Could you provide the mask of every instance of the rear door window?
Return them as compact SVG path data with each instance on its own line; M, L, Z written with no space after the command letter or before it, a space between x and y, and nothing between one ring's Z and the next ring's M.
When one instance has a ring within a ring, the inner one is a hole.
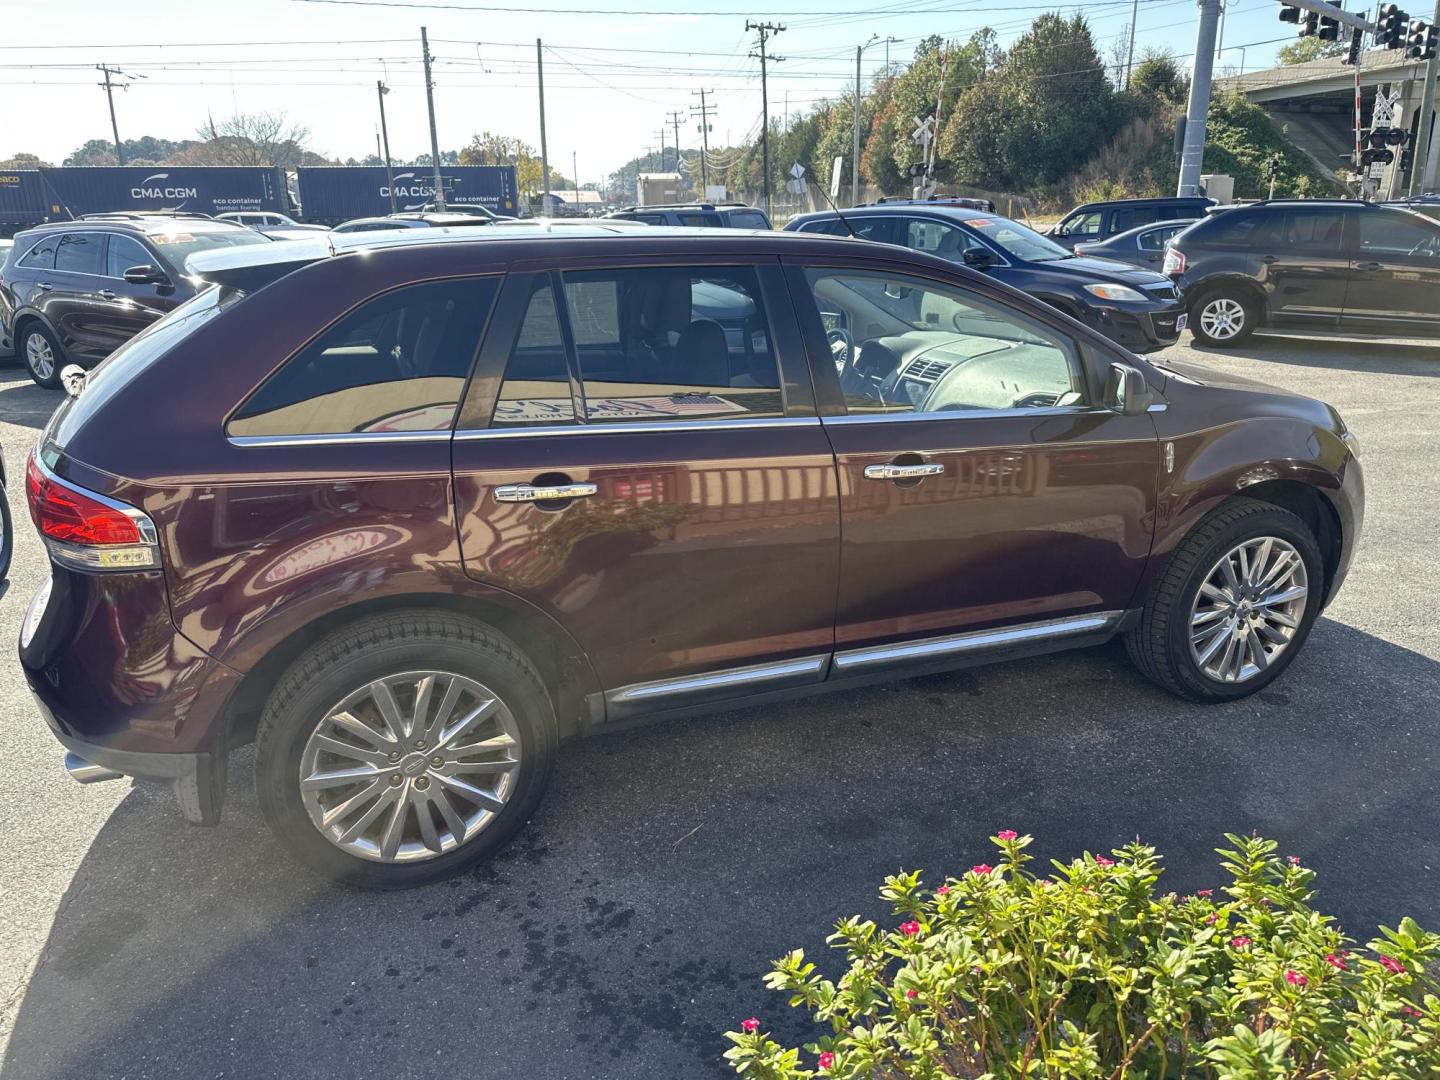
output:
M1103 212L1098 210L1072 216L1060 226L1059 234L1063 236L1081 238L1100 236L1104 217Z
M487 277L432 282L396 289L363 303L290 359L243 404L228 423L228 434L235 437L432 431L450 428L499 280Z
M712 213L694 213L682 212L677 215L680 225L695 227L721 227L722 223L718 214Z
M1113 212L1110 233L1117 233L1125 232L1140 226L1150 224L1158 220L1158 213L1154 206L1116 208Z
M761 212L754 210L738 210L729 212L729 225L734 228L766 230L770 228L770 224Z
M103 274L103 251L105 236L102 232L67 234L63 236L56 253L55 267L56 271L90 275Z
M1284 215L1281 230L1281 243L1286 249L1318 254L1339 254L1343 241L1344 217L1341 211L1304 208L1287 210Z

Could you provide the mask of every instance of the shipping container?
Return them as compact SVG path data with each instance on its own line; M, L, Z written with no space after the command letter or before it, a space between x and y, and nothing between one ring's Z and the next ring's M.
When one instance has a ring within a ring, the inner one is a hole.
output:
M40 168L33 173L20 172L23 209L30 216L17 224L30 225L44 221L67 220L97 213L135 211L185 211L210 215L235 210L290 211L283 171L274 167L125 166ZM37 189L30 190L32 176Z
M386 170L383 166L335 166L331 167L302 167L296 170L299 201L305 221L332 224L356 218L387 215L392 209ZM477 205L504 216L518 213L518 185L514 166L454 166L441 168L445 200L449 206ZM413 212L434 201L433 171L428 167L403 166L393 169L395 210Z
M39 170L0 170L0 235L12 235L17 229L30 226L40 221L45 209Z

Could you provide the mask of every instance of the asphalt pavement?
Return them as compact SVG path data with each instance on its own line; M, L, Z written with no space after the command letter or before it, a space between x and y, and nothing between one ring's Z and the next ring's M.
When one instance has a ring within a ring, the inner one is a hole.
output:
M283 1077L722 1078L723 1031L752 1014L794 1039L803 1019L760 984L772 958L797 945L830 964L822 939L837 916L884 913L874 893L882 876L903 867L955 873L994 852L985 837L1001 827L1035 833L1041 857L1107 849L1139 836L1166 854L1168 886L1183 892L1215 883L1223 832L1259 830L1319 870L1319 900L1358 939L1406 914L1440 930L1440 617L1440 525L1440 347L1258 339L1236 354L1176 347L1171 354L1329 399L1361 438L1369 491L1367 526L1348 584L1285 677L1258 696L1220 708L1183 704L1141 680L1115 645L615 734L565 747L550 793L526 831L492 863L456 880L407 893L361 894L320 884L291 862L268 837L254 803L249 752L233 760L229 804L218 829L186 828L166 791L118 782L81 788L62 774L59 749L32 708L12 652L0 674L0 1079ZM26 604L47 570L24 507L18 467L57 398L8 367L0 370L0 430L19 535L9 585L0 587L0 641L14 642Z

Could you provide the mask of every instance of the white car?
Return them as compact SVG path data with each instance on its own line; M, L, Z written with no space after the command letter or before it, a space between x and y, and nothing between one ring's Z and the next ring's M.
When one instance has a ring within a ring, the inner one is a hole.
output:
M286 214L275 212L247 211L233 211L215 215L215 219L242 225L263 233L270 234L271 230L304 231L326 231L323 226L310 225L297 222Z

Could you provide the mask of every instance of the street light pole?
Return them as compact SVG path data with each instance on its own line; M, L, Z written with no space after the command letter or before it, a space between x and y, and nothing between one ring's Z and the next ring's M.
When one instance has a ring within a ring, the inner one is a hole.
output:
M1220 0L1201 0L1191 85L1188 102L1177 192L1178 197L1200 195L1200 179L1206 136L1206 126L1210 100L1218 21L1220 10Z
M385 97L389 91L382 80L377 80L377 94L379 102L380 126L383 143L383 155L386 171L390 210L392 214L398 210L394 188L393 168L388 139L388 132L385 109Z
M434 84L431 74L431 62L432 58L428 45L428 36L426 28L422 26L421 30L424 74L426 89L432 159L433 179L433 199L438 210L442 211L446 209L435 116L433 92Z
M878 35L872 35L864 45L857 46L856 53L855 86L852 139L852 160L851 207L859 204L859 168L862 78L861 63L864 49L878 41Z
M1437 88L1437 76L1440 72L1440 55L1431 55L1427 62L1424 77L1425 81L1410 180L1407 193L1413 195L1423 193L1425 176L1429 166L1429 157L1435 130L1434 112ZM1440 25L1440 0L1437 0L1432 26Z

